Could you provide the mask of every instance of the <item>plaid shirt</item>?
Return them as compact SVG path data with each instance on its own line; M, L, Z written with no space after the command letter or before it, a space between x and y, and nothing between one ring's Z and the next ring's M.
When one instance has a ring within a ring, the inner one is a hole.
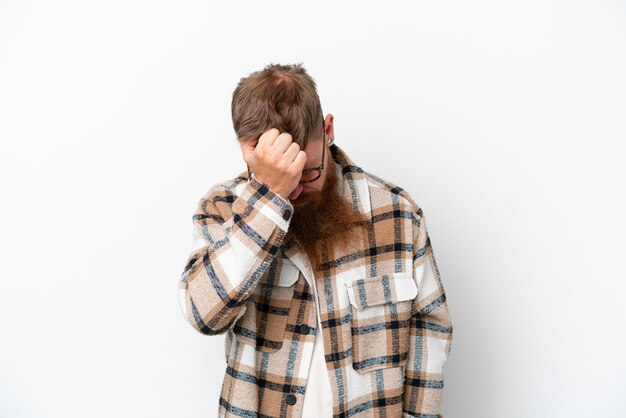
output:
M362 239L340 248L327 244L322 252L323 276L316 279L317 293L313 292L311 267L305 254L295 245L283 242L294 209L289 200L275 193L253 176L249 180L245 172L230 180L215 185L201 198L194 216L194 244L178 285L181 307L186 319L198 332L208 335L226 334L225 343L226 366L219 402L218 417L300 417L316 333L322 332L326 365L333 393L333 417L395 417L442 418L443 369L451 347L453 329L442 281L435 261L422 210L405 190L358 167L337 144L331 144L331 155L341 173L342 195L369 220ZM316 319L319 313L322 325L321 330Z

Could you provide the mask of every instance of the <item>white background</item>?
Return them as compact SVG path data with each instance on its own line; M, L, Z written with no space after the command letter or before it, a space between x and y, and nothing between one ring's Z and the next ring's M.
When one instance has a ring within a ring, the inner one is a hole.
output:
M406 188L424 211L451 310L455 336L445 372L443 411L445 418L626 417L625 259L626 57L626 4L622 1L533 1L358 2L58 1L0 1L0 177L2 193L0 287L0 416L5 418L214 417L225 366L222 336L208 337L195 332L179 312L177 284L191 246L192 216L198 201L212 184L245 171L230 119L230 98L238 79L270 63L302 62L317 82L324 112L335 115L336 141L360 167Z

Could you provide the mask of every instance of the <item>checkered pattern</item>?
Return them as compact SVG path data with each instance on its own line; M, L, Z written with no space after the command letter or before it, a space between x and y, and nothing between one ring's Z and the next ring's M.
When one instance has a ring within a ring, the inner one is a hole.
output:
M303 252L295 245L283 242L293 211L290 201L275 193L255 178L247 179L244 173L212 187L201 200L194 216L194 244L179 282L181 308L188 322L200 333L210 335L226 333L225 346L226 369L220 396L218 417L300 417L316 332L322 332L327 370L333 392L333 417L391 417L442 418L440 411L443 387L443 368L451 348L452 324L440 275L435 260L422 210L405 190L362 169L353 163L341 148L334 144L330 148L333 159L341 172L342 195L370 220L356 239L341 247L328 240L319 243L323 259L322 271L313 273ZM322 319L322 330L317 327L317 309ZM318 297L314 294L311 280L316 280Z

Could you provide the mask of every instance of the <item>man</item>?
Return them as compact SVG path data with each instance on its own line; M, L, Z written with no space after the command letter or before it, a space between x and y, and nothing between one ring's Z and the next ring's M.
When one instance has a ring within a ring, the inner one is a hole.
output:
M220 394L219 417L442 417L443 368L451 349L452 325L442 281L437 268L422 210L405 190L357 166L334 141L333 114L323 115L315 83L301 65L270 65L241 80L234 92L231 109L234 127L248 169L235 177L212 186L200 201L194 216L194 245L179 283L181 308L188 322L199 332L208 335L226 334L225 357L227 365Z

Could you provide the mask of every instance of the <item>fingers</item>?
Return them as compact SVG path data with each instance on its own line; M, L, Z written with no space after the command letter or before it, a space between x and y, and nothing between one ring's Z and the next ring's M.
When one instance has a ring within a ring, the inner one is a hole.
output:
M293 141L292 137L289 133L285 132L281 132L276 128L271 128L263 133L257 140L250 141L250 146L255 149L255 146L259 146L263 149L267 149L272 148L272 152L279 152L280 154L284 153Z
M258 141L259 144L263 144L266 148L272 146L276 139L280 134L280 131L276 128L271 128L263 133L259 138Z
M266 152L266 154L277 160L282 159L286 160L290 164L295 157L300 147L297 143L293 142L292 136L286 132L279 133L279 131L275 128L263 134L269 134L264 138L260 138L259 142L263 141L263 146L264 148L262 152Z
M291 135L285 132L278 136L271 147L278 157L290 165L295 172L300 173L302 171L307 159L306 153L300 148L300 145L293 141Z
M255 139L250 139L243 141L240 143L244 159L247 163L251 163L254 156L254 152L257 146L262 153L271 146L280 133L278 129L272 127L272 129L265 131L259 138Z
M283 154L293 142L292 135L286 132L280 133L271 146L273 150L280 154Z
M297 155L293 162L295 170L296 168L299 173L303 170L306 163L307 159L306 153L302 150L300 150Z
M263 133L258 139L252 139L241 142L241 146L244 156L244 160L249 164L254 163L258 157L265 158L269 158L275 161L280 160L286 161L288 165L295 164L294 169L302 170L306 161L306 155L297 143L293 142L292 136L287 132L281 132L276 128L271 128Z
M299 144L295 143L296 142L291 142L287 149L284 153L285 157L289 163L292 163L295 159L297 155L301 150Z

